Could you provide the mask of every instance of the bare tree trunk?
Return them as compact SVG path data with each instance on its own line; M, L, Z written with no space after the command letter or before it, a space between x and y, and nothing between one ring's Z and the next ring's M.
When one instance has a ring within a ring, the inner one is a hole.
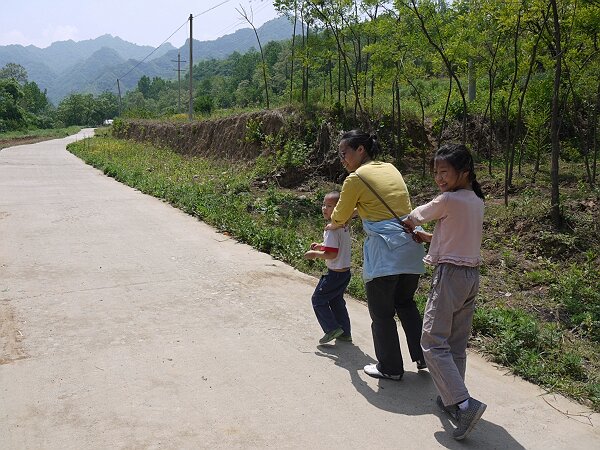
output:
M542 131L540 127L536 131L536 158L534 168L534 172L533 177L535 181L535 176L536 176L540 169L540 165L542 149L543 147L541 143L541 135Z
M309 40L310 27L307 23L306 29L306 58L304 66L305 75L304 78L304 85L303 89L304 95L304 104L308 106L309 98L309 71L310 69L308 63L310 58L309 51L310 51Z
M405 146L404 145L404 140L402 134L402 119L401 106L400 95L399 82L396 77L395 84L395 96L397 113L396 130L398 141L397 159L400 160L404 155Z
M262 46L256 29L253 23L252 10L250 16L247 13L244 8L240 5L239 11L236 7L236 10L248 23L252 28L255 34L259 47L261 56L263 77L264 79L264 84L266 99L266 107L268 110L270 106L269 99L269 91L267 78L266 67L266 63Z
M510 99L511 95L509 95L508 104L505 103L503 98L501 98L501 106L500 104L501 112L503 117L505 133L504 140L504 202L505 206L508 206L508 197L509 186L508 182L509 178L509 165L510 143L510 122L509 117Z
M395 79L392 83L392 89L391 87L392 93L392 106L391 110L392 114L392 127L396 122L395 99L396 91L396 87L397 79ZM394 147L396 147L398 138L396 134L397 133L392 133L392 142Z
M521 16L522 11L520 10L517 18L517 22L514 35L513 46L513 60L514 68L509 95L506 106L503 110L505 130L504 155L505 172L504 183L504 200L505 206L508 206L508 193L512 180L512 171L511 156L513 153L514 144L510 129L510 109L515 88L518 76L518 55L518 40L520 32Z
M330 86L329 99L330 103L333 103L333 63L331 59L331 57L330 56L328 62L329 88Z
M294 1L294 11L293 32L291 46L291 62L290 85L290 103L294 102L293 101L293 90L294 70L295 48L296 24L297 26L297 3L298 2Z
M313 9L318 15L320 19L331 32L336 40L336 43L342 56L347 75L349 77L355 96L355 114L357 107L361 114L365 114L360 101L360 90L356 80L352 75L349 65L348 58L343 46L343 36L341 36L339 31L327 15L316 5L312 4Z
M536 60L539 43L541 38L549 16L548 11L544 15L544 20L541 26L532 50L525 82L518 103L518 110L516 120L516 125L515 134L511 151L510 166L508 184L510 187L512 184L513 171L514 163L516 141L519 140L521 132L521 126L523 106L529 82L531 78ZM521 174L521 161L524 143L524 137L520 144L519 169L519 174Z
M302 6L300 10L300 14L302 26L301 30L302 48L302 52L306 52L307 40L305 34L305 29L304 25L305 21L304 16L304 7ZM305 70L304 66L305 64L305 57L302 62L302 66L301 71L302 71L301 90L301 98L300 100L302 104L305 104Z
M500 43L500 37L497 38L495 48L489 50L492 56L492 60L488 69L488 78L489 82L488 95L488 103L486 106L486 111L484 114L484 118L483 123L484 121L489 108L489 122L488 145L487 153L488 161L488 172L491 177L492 175L492 152L494 131L493 102L494 86L496 74L498 69L495 63Z
M421 112L421 123L422 131L423 135L422 136L424 142L426 137L425 113L425 109L422 97L421 97L420 93L416 87L410 79L406 78L407 81L412 88L416 94L420 106ZM426 175L427 155L427 150L425 144L422 147L422 175L423 179Z
M476 76L475 63L473 58L469 56L468 63L468 97L470 103L476 99Z
M560 143L559 139L560 123L560 87L562 64L561 32L556 0L550 0L552 10L554 29L553 37L555 52L555 67L552 102L551 125L551 142L552 146L551 161L551 215L552 221L556 229L559 229L562 224L562 219L560 211L559 176L559 161Z
M338 103L341 107L341 98L342 82L341 84L342 76L342 72L341 53L339 49L338 50L338 99Z
M442 59L448 71L450 78L455 80L462 100L463 106L462 140L462 143L465 144L467 139L467 131L468 109L465 94L459 79L443 49L434 41L426 27L425 22L419 11L415 0L411 0L412 8L408 8L413 10L419 21L421 28L429 42L436 50Z
M442 143L442 137L445 126L447 113L451 96L452 91L453 79L449 78L450 85L449 86L448 94L443 115L439 133L437 139L438 145L439 147Z
M595 185L596 181L597 168L598 152L597 132L598 128L598 122L600 106L600 83L597 89L596 106L594 110L593 119L593 132L592 147L594 156L593 160L592 171L592 185Z

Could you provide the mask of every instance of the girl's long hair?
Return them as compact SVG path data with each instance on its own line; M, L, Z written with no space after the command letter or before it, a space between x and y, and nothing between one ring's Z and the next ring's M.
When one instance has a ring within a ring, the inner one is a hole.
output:
M465 145L463 144L448 143L441 146L437 151L432 161L432 165L435 160L443 160L448 162L457 172L461 173L466 171L469 172L468 178L471 183L472 188L476 195L483 200L485 197L480 185L476 178L476 174L474 168L474 161L471 153Z
M362 145L367 153L371 159L375 159L380 152L380 146L377 139L377 135L372 135L363 131L358 129L354 129L347 132L343 134L340 140L345 141L351 148L355 150Z

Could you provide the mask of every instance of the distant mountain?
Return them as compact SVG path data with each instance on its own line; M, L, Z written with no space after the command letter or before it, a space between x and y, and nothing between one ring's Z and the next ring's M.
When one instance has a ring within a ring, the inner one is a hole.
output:
M46 88L49 99L56 104L66 96L73 92L98 93L108 90L116 93L116 78L120 79L122 92L134 88L141 76L146 75L152 78L157 76L167 79L176 78L175 65L174 61L180 51L182 60L189 59L189 38L179 50L167 42L150 55L154 48L150 46L141 46L125 41L120 38L106 34L95 39L76 42L71 40L56 42L43 49L33 46L9 45L0 47L0 68L11 62L22 65L27 71L29 80L37 83L42 90ZM245 28L212 41L198 41L194 39L193 48L193 58L195 63L203 59L216 58L224 58L236 51L243 53L253 47L258 47L255 35L251 28ZM281 17L267 22L257 29L262 45L270 41L279 41L291 38L293 26L287 18ZM298 26L297 33L302 32ZM139 63L149 55L148 59Z

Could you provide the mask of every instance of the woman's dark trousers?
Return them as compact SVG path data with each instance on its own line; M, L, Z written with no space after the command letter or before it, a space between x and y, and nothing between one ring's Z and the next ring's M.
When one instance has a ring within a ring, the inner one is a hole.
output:
M369 311L372 321L371 325L375 351L379 364L379 370L386 374L394 375L403 374L404 370L395 316L397 313L405 333L411 358L414 361L423 360L423 355L420 343L422 328L422 318L414 301L414 295L418 286L419 274L400 274L376 278L366 283L366 289Z

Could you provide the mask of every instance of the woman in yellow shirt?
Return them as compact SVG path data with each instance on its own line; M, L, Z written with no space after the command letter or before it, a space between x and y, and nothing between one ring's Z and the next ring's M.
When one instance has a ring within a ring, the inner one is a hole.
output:
M398 216L404 216L412 211L409 194L401 174L394 165L374 160L380 150L376 137L359 130L352 130L343 135L339 144L339 156L349 174L344 181L339 200L331 216L331 228L340 227L350 219L356 209L363 222L363 227L367 235L364 246L363 279L365 283L369 311L372 321L372 330L375 352L379 363L366 365L363 370L372 377L401 380L404 369L395 317L397 313L404 330L412 360L416 362L419 370L426 368L420 343L422 319L414 301L414 296L420 276L424 271L423 258L425 254L423 245L416 243L390 211L388 207ZM384 205L373 191L374 190L388 206Z

